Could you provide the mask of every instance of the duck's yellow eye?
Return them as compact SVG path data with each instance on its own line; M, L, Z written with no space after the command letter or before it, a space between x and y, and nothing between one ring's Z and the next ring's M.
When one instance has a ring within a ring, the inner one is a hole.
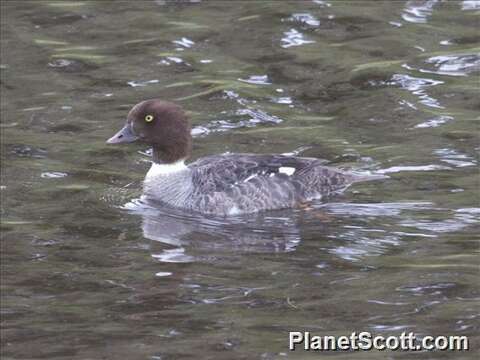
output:
M153 121L154 117L151 115L146 115L145 117L145 121L148 122L149 122Z

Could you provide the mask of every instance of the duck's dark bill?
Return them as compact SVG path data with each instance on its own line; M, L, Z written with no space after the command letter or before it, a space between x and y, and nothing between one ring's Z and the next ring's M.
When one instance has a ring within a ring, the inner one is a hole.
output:
M108 144L112 144L125 143L133 142L139 138L132 132L131 125L127 123L121 130L109 139L107 141Z

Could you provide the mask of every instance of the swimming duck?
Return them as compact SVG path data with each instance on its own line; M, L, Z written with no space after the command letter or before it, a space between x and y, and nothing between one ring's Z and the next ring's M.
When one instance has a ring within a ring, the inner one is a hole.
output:
M189 120L181 107L173 103L152 98L135 105L128 114L126 123L120 131L106 141L110 144L127 143L141 141L152 146L153 163L144 180L144 193L146 197L174 207L192 211L223 216L257 212L267 210L298 207L312 200L324 199L332 194L341 192L354 182L372 180L376 176L361 176L325 166L320 159L282 155L244 154L226 154L203 157L187 165L184 163L190 157L192 140Z

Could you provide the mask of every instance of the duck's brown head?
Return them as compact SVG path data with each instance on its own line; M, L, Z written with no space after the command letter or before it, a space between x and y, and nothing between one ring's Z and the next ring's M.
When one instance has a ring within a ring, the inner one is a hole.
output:
M117 133L106 142L112 144L127 143L137 141L141 141L152 146L153 150L153 161L159 163L172 163L189 157L191 149L191 135L190 124L184 112L181 107L173 103L156 99L152 99L141 102L133 107L128 114L125 126Z

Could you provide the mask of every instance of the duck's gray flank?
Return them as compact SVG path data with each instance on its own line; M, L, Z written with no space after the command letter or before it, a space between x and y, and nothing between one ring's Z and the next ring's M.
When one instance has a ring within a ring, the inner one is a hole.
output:
M200 159L176 172L145 178L145 194L153 199L162 201L172 206L184 208L205 213L229 215L292 207L302 203L327 196L345 189L353 180L353 176L322 165L321 161L316 159L276 155L236 154L210 156Z

